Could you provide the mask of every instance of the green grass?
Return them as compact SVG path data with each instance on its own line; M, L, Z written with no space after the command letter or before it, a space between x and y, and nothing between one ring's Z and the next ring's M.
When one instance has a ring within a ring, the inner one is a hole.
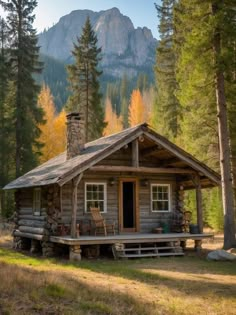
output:
M236 264L231 262L211 262L202 257L177 257L154 259L116 261L110 260L83 260L79 263L71 263L65 260L53 259L44 259L40 257L35 257L5 248L0 248L0 314L62 314L69 315L73 314L136 315L156 315L160 314L173 315L197 314L202 315L235 315L236 303Z

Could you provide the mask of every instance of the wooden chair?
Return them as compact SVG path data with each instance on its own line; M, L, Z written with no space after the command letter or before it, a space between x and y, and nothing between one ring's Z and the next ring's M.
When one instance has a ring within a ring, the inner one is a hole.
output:
M192 216L192 212L190 211L184 211L183 213L182 226L183 232L189 232L189 227Z
M111 231L114 235L115 233L115 229L114 224L107 224L105 220L102 216L99 208L95 208L91 207L90 210L92 217L93 224L95 229L95 235L97 235L97 233L102 234L106 236L108 231L110 232Z

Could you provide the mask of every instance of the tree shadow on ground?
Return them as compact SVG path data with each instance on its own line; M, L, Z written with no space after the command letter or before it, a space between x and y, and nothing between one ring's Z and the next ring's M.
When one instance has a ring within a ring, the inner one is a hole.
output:
M125 315L150 315L159 314L156 311L156 305L145 301L141 299L133 297L127 292L112 291L110 287L96 287L96 280L93 285L88 285L79 278L79 273L76 278L66 273L61 273L57 271L39 271L22 266L8 265L4 263L0 263L0 275L3 273L11 274L12 282L11 287L3 282L8 280L2 276L1 292L0 301L1 309L0 307L1 314L9 314L13 315L18 314L32 315L37 314L51 315L66 314L85 314L96 315L100 314ZM160 306L160 314L171 315L171 312L163 306Z
M201 268L201 262L198 271L195 267L192 272L186 268L186 261L183 266L181 259L176 259L173 267L173 260L170 265L166 260L161 265L157 262L152 261L138 262L136 261L132 263L125 261L109 263L105 262L82 262L78 264L72 264L77 268L87 269L91 271L124 278L137 281L151 285L156 285L161 284L171 289L177 290L187 295L206 297L205 296L210 293L220 297L231 298L236 296L236 284L224 283L224 281L221 283L219 279L213 278L203 274L216 275L232 275L236 276L236 265L230 262L224 263L230 265L230 272L223 273L221 269L213 268L214 262L204 262L204 268ZM176 277L175 277L175 273L183 273L185 279ZM162 273L162 271L172 271L171 276L166 275L166 273ZM193 273L195 275L194 280L190 278ZM219 272L215 272L211 269L215 269ZM188 264L191 263L188 259Z

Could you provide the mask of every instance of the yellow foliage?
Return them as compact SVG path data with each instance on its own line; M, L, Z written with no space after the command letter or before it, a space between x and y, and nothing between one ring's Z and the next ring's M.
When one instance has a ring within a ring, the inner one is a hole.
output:
M113 134L119 132L123 130L123 121L121 116L118 117L116 113L113 111L111 101L108 97L106 100L105 109L105 121L107 124L108 125L104 128L103 135L105 136Z
M54 122L54 129L56 137L55 139L54 146L54 152L56 152L56 155L64 151L66 147L66 114L65 110L63 110L55 117Z
M66 140L66 116L64 110L58 115L56 114L55 105L49 88L44 84L38 98L38 106L43 108L45 114L44 118L46 122L45 124L40 124L39 126L41 133L39 140L44 145L41 151L42 155L40 158L40 162L42 163L57 155L65 150Z
M131 127L141 123L145 122L145 107L142 96L140 92L140 90L133 90L131 97L129 108L129 123Z

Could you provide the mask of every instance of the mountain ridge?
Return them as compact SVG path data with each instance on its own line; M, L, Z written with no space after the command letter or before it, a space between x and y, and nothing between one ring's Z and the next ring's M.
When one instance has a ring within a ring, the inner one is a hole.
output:
M41 53L47 55L64 62L69 63L73 62L71 51L73 48L73 44L80 35L88 15L98 38L98 47L102 47L102 52L103 58L101 63L101 67L105 75L111 76L115 78L121 78L125 73L130 77L137 76L140 71L151 72L155 61L155 53L157 41L153 36L151 30L146 27L141 27L135 28L130 18L122 14L117 7L108 10L104 10L97 12L90 10L75 10L59 19L58 23L47 30L39 34L39 44Z

